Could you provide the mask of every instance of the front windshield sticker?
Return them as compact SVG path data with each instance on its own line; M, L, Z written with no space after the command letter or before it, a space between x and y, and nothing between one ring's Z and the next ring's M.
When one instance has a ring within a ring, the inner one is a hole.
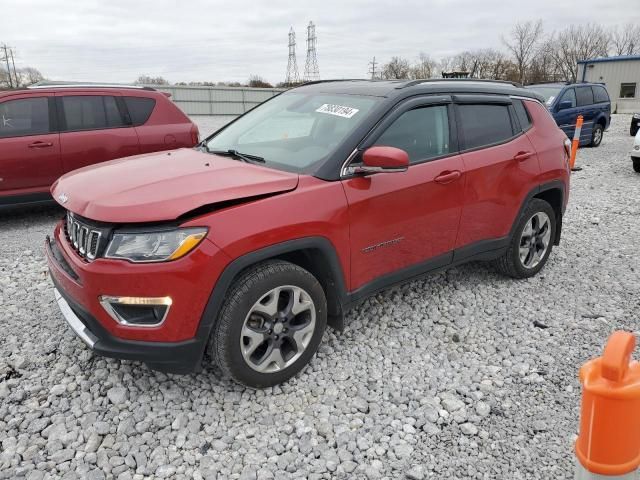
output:
M328 104L324 104L317 109L316 108L316 112L329 114L345 118L352 118L359 110L351 107L338 105Z
M550 98L546 101L547 105L551 105L553 101L555 98L555 96L550 96Z

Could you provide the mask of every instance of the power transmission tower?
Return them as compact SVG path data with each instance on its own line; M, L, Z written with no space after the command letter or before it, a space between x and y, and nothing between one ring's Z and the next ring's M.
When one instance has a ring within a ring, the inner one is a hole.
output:
M289 42L288 45L289 52L288 57L287 72L285 82L286 85L296 84L300 82L297 63L295 50L296 46L295 33L292 26L288 35Z
M5 44L0 47L1 48L2 48L4 52L4 59L6 63L6 67L9 83L10 88L14 88L10 65L9 62L9 47Z
M317 59L317 52L316 48L317 44L317 39L315 31L315 26L312 21L310 21L307 30L307 54L305 66L304 77L304 81L312 81L320 79L319 69Z
M371 75L371 79L373 80L377 78L376 75L377 71L376 70L377 61L376 63L375 55L370 63L369 61L370 68L369 72Z

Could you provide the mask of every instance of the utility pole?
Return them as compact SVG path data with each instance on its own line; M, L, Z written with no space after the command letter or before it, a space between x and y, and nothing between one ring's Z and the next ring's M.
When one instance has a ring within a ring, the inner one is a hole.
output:
M289 53L288 58L287 70L285 82L286 86L291 86L293 84L299 83L299 75L298 70L295 50L296 46L295 33L291 26L288 36L289 41L288 46Z
M376 79L376 67L377 63L375 57L375 55L370 63L369 61L370 68L369 73L371 74L371 78L372 80Z
M305 66L304 77L304 81L312 81L320 79L319 69L317 59L317 39L315 31L315 26L312 21L310 21L307 30L307 54Z
M9 80L10 88L14 88L13 83L13 81L11 75L11 71L9 61L8 49L9 47L5 44L1 47L4 51L4 59L6 63L7 72Z
M13 67L13 72L15 81L15 85L17 89L19 86L19 82L16 69L15 67L15 63L14 58L13 49L10 49L11 59Z

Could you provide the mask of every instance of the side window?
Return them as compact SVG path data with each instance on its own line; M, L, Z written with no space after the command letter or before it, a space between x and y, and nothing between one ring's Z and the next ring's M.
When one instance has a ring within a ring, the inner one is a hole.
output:
M154 98L140 97L123 97L131 118L132 122L134 126L140 126L147 122L155 106L156 102Z
M116 127L120 127L124 125L123 121L117 106L115 98L111 96L63 96L61 99L63 113L66 125L66 131L92 130Z
M0 103L0 138L45 134L50 132L48 100L47 96L34 98L11 100Z
M559 102L559 103L562 102L567 101L571 102L571 108L575 108L577 104L576 99L576 95L574 89L572 88L573 89L568 89L562 96Z
M591 87L587 86L588 87L579 87L576 89L577 105L580 106L586 106L594 104L594 98L593 93Z
M609 102L610 100L607 92L605 88L600 86L596 86L592 87L594 95L594 102L596 103Z
M517 117L519 121L520 127L524 132L529 129L532 123L524 102L522 100L514 99L513 104Z
M511 119L507 105L487 104L463 104L458 105L459 117L465 145L465 149L475 148L502 142L514 136Z
M436 157L450 153L449 136L449 128L447 106L440 105L413 109L404 113L389 126L376 141L375 145L391 146L404 150L408 153L411 164L412 163Z

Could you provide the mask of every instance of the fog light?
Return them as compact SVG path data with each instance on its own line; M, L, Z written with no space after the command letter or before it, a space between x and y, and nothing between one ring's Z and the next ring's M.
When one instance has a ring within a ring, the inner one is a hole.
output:
M162 324L166 318L172 303L171 297L128 297L100 296L99 300L102 306L109 315L117 322L122 325L141 327L156 327Z

